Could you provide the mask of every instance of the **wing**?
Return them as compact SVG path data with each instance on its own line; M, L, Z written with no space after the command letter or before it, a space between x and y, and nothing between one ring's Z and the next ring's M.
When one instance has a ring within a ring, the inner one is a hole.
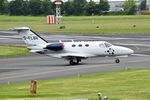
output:
M85 59L89 57L93 57L94 55L89 54L77 53L63 53L59 54L52 54L48 56L50 56L58 58L62 58L66 59L75 58Z

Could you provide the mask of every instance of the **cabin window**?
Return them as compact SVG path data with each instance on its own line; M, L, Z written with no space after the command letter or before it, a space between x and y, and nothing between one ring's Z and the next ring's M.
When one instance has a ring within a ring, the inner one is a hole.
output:
M77 45L73 44L72 47L75 47Z
M77 45L80 47L82 47L82 44Z
M87 47L89 47L89 44L84 45Z

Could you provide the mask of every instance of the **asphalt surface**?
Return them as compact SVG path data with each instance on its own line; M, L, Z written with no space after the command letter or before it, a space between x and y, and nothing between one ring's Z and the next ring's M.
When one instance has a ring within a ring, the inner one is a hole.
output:
M50 42L56 41L61 39L63 41L80 40L102 40L110 42L113 44L128 47L134 50L135 54L134 55L127 58L120 58L121 62L118 64L115 63L114 58L90 58L86 60L83 60L81 64L72 66L68 65L68 62L62 59L51 58L46 56L37 54L37 55L33 54L28 56L10 57L0 57L0 83L20 82L34 80L32 79L38 80L49 79L67 76L69 76L81 74L85 74L99 72L113 71L130 69L143 68L150 68L150 35L98 35L77 35L73 34L69 35L56 34L58 35L52 34L41 34L39 33L41 36ZM0 45L24 45L23 41L20 38L17 33L11 32L0 32Z

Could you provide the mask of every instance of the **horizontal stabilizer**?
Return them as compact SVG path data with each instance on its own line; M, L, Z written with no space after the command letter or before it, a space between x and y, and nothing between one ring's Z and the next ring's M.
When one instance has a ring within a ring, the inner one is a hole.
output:
M26 30L30 30L30 28L26 27L17 27L13 29L13 31L17 31Z
M132 56L138 56L141 57L148 56L150 55L140 54L132 54Z

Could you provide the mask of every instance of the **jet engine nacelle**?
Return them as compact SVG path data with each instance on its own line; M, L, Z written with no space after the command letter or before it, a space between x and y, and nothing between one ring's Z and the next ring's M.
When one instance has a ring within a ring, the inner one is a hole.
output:
M55 43L47 45L45 49L56 51L63 50L64 46L64 44L62 43Z

